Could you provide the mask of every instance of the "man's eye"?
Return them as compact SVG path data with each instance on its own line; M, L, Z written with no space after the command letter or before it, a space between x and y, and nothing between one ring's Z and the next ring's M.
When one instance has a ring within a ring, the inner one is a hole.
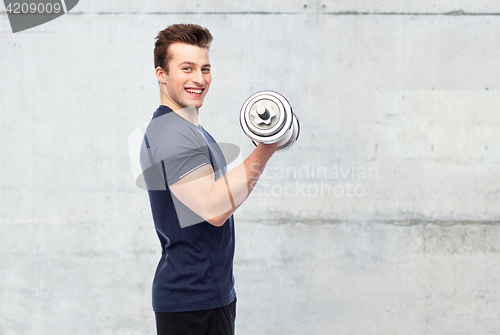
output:
M187 67L183 68L183 70L188 71L190 70L190 67Z
M203 71L206 72L210 72L210 69L208 68L204 68Z

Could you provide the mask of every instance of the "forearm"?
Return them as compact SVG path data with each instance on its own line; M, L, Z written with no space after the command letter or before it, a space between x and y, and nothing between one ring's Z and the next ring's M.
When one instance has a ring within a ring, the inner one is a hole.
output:
M267 145L259 144L250 155L246 158L244 162L219 179L212 185L209 196L209 200L212 219L206 220L212 224L218 226L223 224L247 198L252 191L263 172L268 161L275 151L277 145Z

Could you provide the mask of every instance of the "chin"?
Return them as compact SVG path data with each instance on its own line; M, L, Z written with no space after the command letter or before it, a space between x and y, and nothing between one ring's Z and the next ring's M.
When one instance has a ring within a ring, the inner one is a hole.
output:
M190 105L197 107L195 108L201 108L203 104L203 102L195 102Z

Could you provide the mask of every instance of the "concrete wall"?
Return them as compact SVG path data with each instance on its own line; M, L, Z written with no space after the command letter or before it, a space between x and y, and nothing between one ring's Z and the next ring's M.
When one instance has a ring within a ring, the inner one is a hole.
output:
M152 53L155 33L172 23L193 21L209 28L215 37L210 54L214 81L201 113L201 123L218 141L238 144L246 157L253 147L238 127L238 110L249 95L261 89L276 90L288 97L302 124L301 140L289 151L275 156L254 193L236 215L237 236L235 271L238 298L237 334L455 334L500 334L500 222L500 116L499 75L500 4L493 0L464 1L246 1L119 1L91 2L82 0L70 14L23 33L11 34L7 15L0 13L0 299L0 335L71 334L154 334L154 320L150 300L151 284L160 250L153 226L146 192L134 186L127 145L128 135L149 118L159 103L158 88L153 71Z

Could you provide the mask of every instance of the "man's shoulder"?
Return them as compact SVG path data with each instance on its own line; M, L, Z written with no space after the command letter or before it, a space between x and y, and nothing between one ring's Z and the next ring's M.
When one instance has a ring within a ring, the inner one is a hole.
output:
M149 140L156 141L154 140L163 141L169 139L176 141L188 137L192 138L197 136L197 131L193 127L195 126L190 126L189 122L185 120L173 111L168 113L155 113L146 128L146 135Z
M175 157L187 155L194 155L203 152L208 151L207 146L207 141L201 127L197 127L181 117L181 116L172 111L158 115L152 119L146 128L144 140L147 148L150 149L156 162L167 157Z
M172 113L173 111L171 108L165 105L159 105L158 107L153 114L152 119L163 116L164 115Z

